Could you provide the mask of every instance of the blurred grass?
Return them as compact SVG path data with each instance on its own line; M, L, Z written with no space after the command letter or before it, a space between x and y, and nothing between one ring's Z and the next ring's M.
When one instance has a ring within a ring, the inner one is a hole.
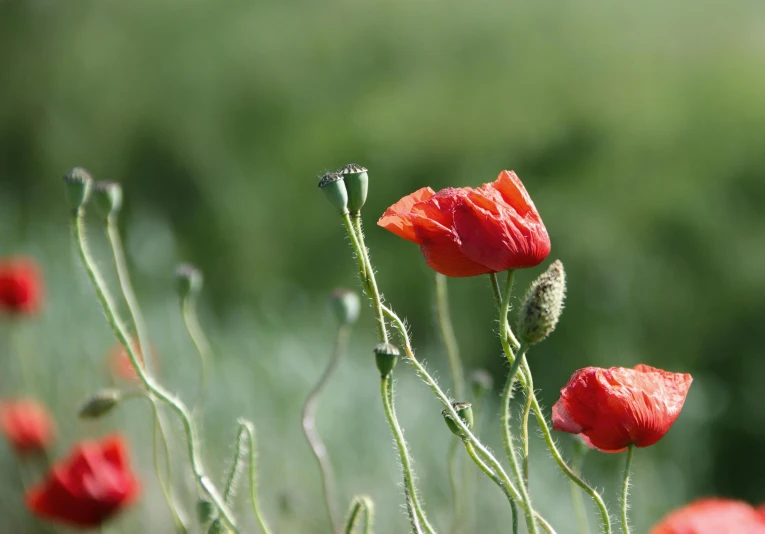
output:
M216 432L215 456L222 463L237 414L251 410L269 463L289 449L290 462L263 464L267 510L288 532L322 520L319 500L300 487L314 472L299 432L297 409L332 345L322 303L332 286L353 284L353 265L340 225L315 188L317 175L353 160L371 168L371 196L365 210L368 240L385 295L414 325L415 344L427 351L431 365L442 367L431 316L431 277L414 247L372 226L381 212L400 197L422 186L477 185L512 167L524 180L551 233L554 254L570 273L568 307L558 332L530 356L547 407L573 371L586 365L633 365L640 362L694 374L695 381L682 417L664 441L638 455L634 508L642 527L687 498L713 493L765 502L765 463L751 457L765 446L765 409L762 400L765 288L764 151L765 120L763 4L754 0L623 3L546 1L533 3L386 2L368 5L339 0L318 3L173 1L117 3L88 0L62 4L39 0L1 0L0 19L0 255L27 252L44 262L51 294L45 316L28 329L42 366L61 390L51 401L67 416L82 396L102 382L100 362L111 341L71 255L59 177L73 165L85 165L99 178L123 181L126 189L126 240L137 287L149 306L153 337L173 365L164 377L181 390L196 377L168 290L174 263L189 260L201 266L207 276L207 313L222 360L220 374L237 383L214 396ZM366 392L375 379L364 356L372 342L370 317L357 330L357 357L343 370L348 389L363 375L371 381L357 391L335 390L326 401L327 415L351 405L347 418L329 417L321 423L364 440L354 448L341 439L330 445L342 458L359 456L342 477L345 495L377 488L381 531L403 529L394 456L375 400ZM499 379L504 369L493 331L493 307L485 279L451 282L456 327L469 367L488 366ZM416 383L401 379L401 406L430 505L442 519L448 507L441 454L430 454L428 435L441 431L435 410L433 432L420 421L420 406L432 402ZM587 464L608 489L621 458L592 456ZM506 521L500 500L484 520ZM545 487L566 489L563 480L552 474ZM231 407L230 390L247 397ZM521 288L537 271L519 275ZM71 435L88 433L76 424ZM272 411L260 416L262 401Z

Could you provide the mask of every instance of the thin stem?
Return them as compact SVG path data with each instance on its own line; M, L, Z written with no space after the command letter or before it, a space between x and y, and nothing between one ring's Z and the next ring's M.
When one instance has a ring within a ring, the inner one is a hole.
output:
M634 445L629 445L622 485L621 506L621 521L623 534L630 534L631 531L629 526L628 513L628 496L630 481L630 473L634 450Z
M337 500L333 470L325 445L316 429L316 412L320 394L334 373L345 350L350 332L350 325L341 325L337 331L333 353L328 365L305 401L302 414L302 427L308 443L319 466L323 489L323 494L328 515L333 532L338 532L338 517L335 504Z
M408 449L400 426L396 416L393 400L393 389L389 375L381 378L381 395L387 420L395 440L402 466L405 492L407 496L407 500L411 502L411 507L408 507L410 522L413 528L414 532L418 533L422 532L417 524L422 522L422 526L428 533L434 533L433 529L428 523L424 514L419 508Z
M448 299L447 278L444 274L436 273L435 278L435 297L437 319L443 342L445 347L450 369L455 397L461 401L465 399L465 388L464 375L458 343L455 335L452 321L450 316Z
M522 459L523 465L523 477L526 485L528 486L529 474L529 446L530 442L529 431L529 420L531 408L531 396L526 394L526 399L522 416L521 429L521 435L523 447ZM529 389L534 390L532 375L529 373L526 378L528 387Z
M356 496L351 503L343 531L344 534L353 534L360 514L364 512L364 523L363 534L372 534L372 527L374 512L374 506L372 500L366 496Z
M230 511L223 502L218 492L206 474L198 450L197 439L189 411L179 399L174 398L148 375L139 360L130 340L125 327L118 317L113 299L95 266L83 235L84 221L83 212L81 208L72 215L72 230L81 260L110 326L118 339L125 349L140 381L147 390L169 406L180 418L186 437L188 452L193 473L199 486L209 497L212 502L219 510L224 520L231 529L238 533L235 521Z
M139 351L143 358L143 364L147 374L151 374L152 364L152 355L145 321L137 298L130 279L125 258L124 249L115 215L108 215L106 224L107 233L121 290L127 304L130 317L134 325L139 346ZM180 532L187 532L186 527L172 495L172 467L165 422L154 396L150 394L148 398L152 406L154 419L154 432L153 448L154 466L161 489L171 511L176 528ZM160 466L159 450L156 444L157 433L164 449L166 461L166 472L163 479Z
M474 444L471 441L467 440L463 442L468 454L477 466L503 491L511 505L513 511L513 518L517 517L515 512L517 499L515 494L499 475L490 467L483 460L476 451Z
M257 471L257 447L255 427L253 423L244 419L239 420L240 427L246 430L249 440L249 462L250 468L249 472L250 492L250 499L253 512L260 529L263 534L272 534L265 520L259 505L258 494Z
M227 506L233 507L233 500L241 471L241 462L243 461L248 438L246 429L240 425L235 442L235 447L233 461L223 491L223 499Z
M182 299L181 305L182 315L186 328L199 356L200 366L200 376L199 391L197 401L197 407L203 408L208 389L211 357L211 348L198 319L196 303L196 298L190 295Z

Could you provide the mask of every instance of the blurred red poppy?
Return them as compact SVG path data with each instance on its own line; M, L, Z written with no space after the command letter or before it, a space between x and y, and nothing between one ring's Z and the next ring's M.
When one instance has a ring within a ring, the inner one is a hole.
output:
M765 520L748 504L741 501L712 498L706 498L694 502L669 514L651 529L650 534L765 534Z
M134 368L127 352L121 344L117 344L109 353L108 360L113 375L120 379L131 381L139 381L138 376ZM137 340L132 340L133 349L140 363L144 366L144 358ZM156 367L156 352L152 346L150 354L154 357L153 361Z
M43 281L38 267L31 259L20 257L0 260L0 309L10 314L20 315L37 313L41 305L43 294Z
M479 188L447 188L436 193L427 186L403 198L386 210L377 224L401 237L419 245L427 264L437 272L454 277L465 277L535 266L542 262L550 253L550 241L545 227L531 199L517 175L511 171L502 171L495 182L485 184Z
M32 399L19 399L0 403L0 429L17 454L24 455L43 451L53 442L55 435L55 424L48 410L40 403Z
M27 507L37 516L74 527L85 528L98 527L136 499L141 488L129 464L126 445L120 436L110 436L100 442L92 441L84 441L76 445L68 458L53 465L45 481L29 490L26 496Z
M561 397L554 405L552 411L554 429L581 435L584 441L603 452L620 452L630 445L645 447L655 443L664 436L679 415L693 379L689 374L673 373L640 364L633 369L613 367L609 369L590 367L577 371L561 391Z

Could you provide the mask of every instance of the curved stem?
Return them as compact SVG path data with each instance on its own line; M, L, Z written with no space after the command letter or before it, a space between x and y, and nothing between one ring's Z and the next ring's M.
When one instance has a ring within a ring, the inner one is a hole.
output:
M522 461L523 463L523 475L525 484L528 486L529 472L529 445L530 441L529 432L529 420L531 408L531 396L526 394L526 400L522 417L521 430L521 436L523 447ZM527 382L528 388L533 390L534 389L531 373L527 377Z
M121 238L115 215L108 215L106 223L107 235L109 240L119 283L126 302L130 316L134 325L139 346L139 351L143 358L143 364L148 374L151 370L153 356L148 338L147 329L140 306L130 279ZM154 422L153 457L154 465L160 487L170 509L177 531L186 533L187 529L172 495L172 467L165 422L153 395L148 396L153 409ZM163 446L166 460L166 472L163 478L160 466L159 450L156 443L157 433Z
M342 533L345 534L353 534L359 515L364 512L364 525L363 534L372 534L372 527L374 512L374 506L372 500L366 496L356 496L351 503Z
M345 350L350 332L350 325L341 325L337 332L332 357L327 367L305 401L302 414L302 426L304 434L319 466L321 477L326 508L333 532L338 532L338 518L335 503L337 499L335 488L335 484L331 462L324 444L316 429L316 413L319 395L322 391L335 371Z
M233 506L233 500L238 482L241 467L241 463L244 457L247 438L246 429L240 425L235 441L234 458L223 491L223 499L227 506Z
M198 318L195 298L189 295L182 299L181 306L182 315L184 323L198 354L200 362L200 376L199 391L197 401L197 407L203 407L206 398L209 381L210 365L212 352L209 343L199 322Z
M628 496L630 481L630 471L633 458L634 449L634 445L629 445L622 485L621 508L621 516L622 530L623 534L630 534L630 530L628 518Z
M198 450L197 439L189 411L181 401L175 398L157 383L146 372L139 360L125 328L118 316L113 300L93 262L83 234L84 222L84 214L81 208L72 215L72 231L82 263L91 282L99 302L114 333L125 349L140 381L149 392L170 407L180 418L187 440L188 452L193 473L199 486L208 496L213 503L219 510L224 520L231 529L238 532L235 521L230 511L223 502L218 492L206 474Z
M249 460L250 468L249 472L250 492L250 499L254 515L262 533L265 534L272 534L265 520L259 505L258 495L257 472L257 446L255 428L253 424L249 421L244 419L239 420L240 427L246 431L249 438Z
M381 395L387 420L395 440L402 466L405 492L407 497L407 501L411 501L412 506L408 508L411 524L415 533L423 532L419 529L418 523L422 523L422 527L429 533L434 533L433 529L428 523L424 514L417 506L417 497L408 449L400 426L396 416L393 400L393 389L389 375L381 378Z

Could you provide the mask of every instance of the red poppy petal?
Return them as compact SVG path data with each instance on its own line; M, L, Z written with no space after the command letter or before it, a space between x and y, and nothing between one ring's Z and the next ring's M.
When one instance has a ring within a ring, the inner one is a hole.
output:
M411 213L413 206L418 203L429 199L436 194L430 187L424 187L411 194L404 197L387 209L379 220L377 224L398 236L413 242L418 243L412 226Z
M765 522L751 506L745 502L725 499L705 498L694 502L669 514L650 530L650 534L765 534Z
M533 202L530 197L523 184L514 171L509 171L505 170L500 173L496 181L491 183L486 184L480 189L488 193L490 191L496 191L507 205L512 206L516 212L521 218L525 218L530 212L537 220L539 217Z
M436 271L447 276L458 277L474 276L491 272L486 266L476 263L469 259L460 251L460 247L453 232L434 221L420 216L413 217L415 231L420 244L420 248L427 264Z

